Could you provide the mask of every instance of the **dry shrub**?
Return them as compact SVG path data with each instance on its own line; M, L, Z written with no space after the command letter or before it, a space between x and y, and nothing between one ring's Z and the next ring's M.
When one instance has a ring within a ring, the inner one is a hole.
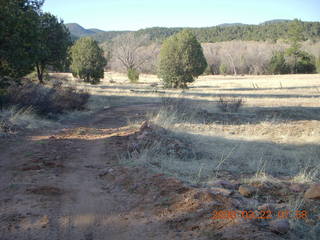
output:
M161 100L161 106L168 111L180 113L185 113L190 112L191 108L193 111L192 107L193 107L187 99L181 98L177 98L163 97Z
M40 129L57 128L61 126L58 122L43 118L34 113L31 107L18 109L15 107L11 107L0 112L0 137L7 137L15 135L19 133L28 129Z
M51 117L57 114L61 114L67 111L80 110L84 109L84 107L88 100L89 96L87 92L77 89L73 87L62 87L62 83L56 83L51 87L47 87L43 85L37 84L30 82L26 82L21 85L14 84L9 87L7 91L6 101L6 105L10 106L14 105L20 108L27 108L31 107L37 114L46 116Z
M220 97L218 101L217 106L222 112L238 112L240 107L243 106L244 102L245 101L241 98L226 98Z
M132 142L129 146L128 152L131 153L135 152L140 153L147 151L152 148L153 150L153 154L158 155L170 156L178 159L183 160L193 159L195 156L192 146L192 142L189 141L162 127L152 123L148 121L145 121L140 128L140 131L133 137Z

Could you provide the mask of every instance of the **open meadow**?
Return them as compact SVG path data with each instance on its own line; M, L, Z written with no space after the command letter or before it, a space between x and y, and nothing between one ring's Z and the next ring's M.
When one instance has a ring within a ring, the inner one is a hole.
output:
M114 73L107 73L105 79L98 85L91 85L69 81L81 88L88 90L92 96L89 102L90 109L96 109L138 103L158 103L159 107L150 110L148 117L150 121L189 141L192 146L192 151L200 154L194 160L186 159L181 160L174 159L164 160L157 156L157 161L161 161L163 170L191 181L209 181L222 169L240 174L253 173L258 173L267 178L268 174L285 177L292 176L292 181L305 182L312 181L319 177L320 141L320 74L306 75L235 76L203 76L190 85L188 90L174 90L162 89L159 81L155 75L143 75L138 84L130 84L125 75ZM227 101L242 99L243 103L237 111L224 111L219 108L219 99Z

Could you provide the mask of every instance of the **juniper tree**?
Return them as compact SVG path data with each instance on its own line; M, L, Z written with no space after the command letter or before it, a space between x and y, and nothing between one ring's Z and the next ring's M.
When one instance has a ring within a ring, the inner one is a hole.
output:
M96 41L89 37L84 37L86 38L81 38L75 42L75 43L71 48L71 70L74 76L84 80L84 81L93 84L99 83L100 79L104 77L104 68L106 64L106 60L103 55L103 51L98 45Z
M203 53L202 47L192 32L188 30L183 30L164 41L163 45L160 51L159 57L158 70L158 76L163 80L165 87L174 88L186 88L188 83L193 82L195 78L202 74L205 70L207 66L207 63Z

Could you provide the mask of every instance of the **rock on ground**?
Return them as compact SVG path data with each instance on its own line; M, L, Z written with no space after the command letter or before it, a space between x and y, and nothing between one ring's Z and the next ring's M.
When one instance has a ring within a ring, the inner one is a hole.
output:
M320 184L316 184L312 185L305 193L304 196L305 199L315 199L320 200Z

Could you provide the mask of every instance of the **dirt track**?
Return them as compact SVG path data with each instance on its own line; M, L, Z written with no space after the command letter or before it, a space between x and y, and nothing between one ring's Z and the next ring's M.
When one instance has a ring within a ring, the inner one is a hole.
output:
M95 115L92 119L81 126L73 127L52 133L47 131L39 134L2 141L1 146L1 168L0 185L1 189L0 222L1 230L0 239L83 239L87 240L96 239L173 239L177 235L157 219L142 202L144 195L131 193L115 180L120 176L130 179L118 164L117 154L127 148L126 137L135 131L126 127L127 118L137 118L137 114L143 114L148 105L133 105L131 106L105 110Z
M124 166L119 163L119 154L128 152L128 144L140 134L139 130L127 125L128 120L143 120L146 111L159 107L153 104L142 104L107 109L95 114L90 120L74 123L62 130L34 132L25 136L0 140L0 240L20 239L24 240L45 239L61 240L76 239L86 240L149 239L239 239L273 240L283 238L271 232L265 227L253 221L231 220L212 220L212 211L222 209L235 209L239 201L222 194L215 194L208 190L185 185L177 179L151 172L146 168ZM241 202L250 201L240 197Z

